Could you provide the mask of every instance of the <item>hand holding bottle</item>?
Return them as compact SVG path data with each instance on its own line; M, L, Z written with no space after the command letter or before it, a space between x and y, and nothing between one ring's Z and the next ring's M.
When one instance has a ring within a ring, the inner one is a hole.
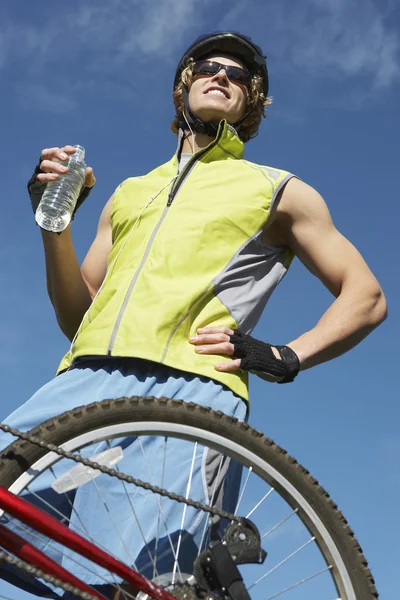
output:
M52 187L58 195L63 192L62 186L67 187L67 179L73 182L74 187L78 186L78 190L75 190L75 197L78 193L78 198L74 200L72 209L73 215L89 194L96 181L92 168L85 165L83 161L84 149L80 147L75 147L67 145L61 148L57 147L44 149L41 154L40 160L35 169L34 173L28 183L28 188L34 213L36 213L44 192L48 187L47 197ZM51 227L44 227L56 231L60 231L66 227L59 225L54 229ZM50 187L46 186L49 182Z

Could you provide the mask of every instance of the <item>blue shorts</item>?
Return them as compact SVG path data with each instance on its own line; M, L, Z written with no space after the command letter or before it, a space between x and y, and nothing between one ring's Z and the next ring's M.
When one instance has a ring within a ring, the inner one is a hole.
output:
M84 522L87 536L92 536L100 545L125 562L133 565L150 579L154 573L148 550L157 545L157 574L171 572L173 566L172 541L175 549L182 531L180 566L183 572L190 572L203 534L207 517L204 513L186 506L182 528L183 505L163 499L163 522L161 528L154 515L158 516L157 503L160 497L134 486L129 486L129 501L119 502L121 483L106 476L99 477L94 485L84 485L73 494L73 498L55 494L50 488L52 475L45 473L30 486L43 497L51 496L51 504L57 503L57 509L72 520L70 526L80 528L79 517ZM44 386L28 401L9 416L5 423L27 432L43 422L75 407L107 399L134 396L146 396L163 397L192 402L221 411L240 420L247 420L247 406L245 401L220 383L147 361L132 359L80 360L74 368L63 373ZM163 440L149 435L140 440L132 437L112 441L123 448L124 457L118 464L119 469L145 481L171 489L178 494L186 495L188 464L193 463L193 475L189 496L206 503L210 502L211 481L215 480L218 462L216 452L199 447L193 462L193 444L180 440L168 440L168 473L162 473ZM88 583L97 586L112 580L107 572L82 558L77 566L68 551L53 545L45 549L48 555ZM232 463L224 469L224 480L219 501L226 510L233 510L237 499L241 473L239 467ZM38 595L51 597L54 593L46 586L28 577L23 581L20 574L7 567L1 567L0 574L6 580ZM0 451L15 440L11 435L0 432ZM107 513L107 506L118 519L118 534ZM106 448L104 442L90 449L90 456ZM33 543L43 550L49 541L43 538L39 544L36 536ZM144 545L138 524L146 534L147 549ZM62 472L63 466L61 461L56 465L57 475ZM99 491L104 501L99 503ZM133 505L136 517L131 517ZM90 574L84 567L90 565Z

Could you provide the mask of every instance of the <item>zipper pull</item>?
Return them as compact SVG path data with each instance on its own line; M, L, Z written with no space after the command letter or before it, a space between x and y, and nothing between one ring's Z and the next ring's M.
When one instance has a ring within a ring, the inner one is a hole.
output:
M180 174L181 173L177 173L177 175L172 179L170 189L168 196L167 203L166 207L170 207L173 201L173 195L176 181L178 178Z

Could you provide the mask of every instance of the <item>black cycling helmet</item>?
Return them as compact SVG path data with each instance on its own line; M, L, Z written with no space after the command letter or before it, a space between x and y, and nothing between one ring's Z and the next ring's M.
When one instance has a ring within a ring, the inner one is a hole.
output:
M187 50L179 62L174 81L174 89L179 82L181 73L186 66L189 58L196 60L200 60L208 56L219 52L231 55L241 60L252 74L256 74L261 76L263 80L263 90L267 98L269 85L266 58L263 54L262 49L258 46L249 38L237 32L229 31L216 31L199 37L195 41Z
M174 80L174 91L180 80L181 74L187 64L188 59L200 60L216 53L228 54L241 60L250 73L261 76L263 81L263 91L266 98L268 94L269 84L266 58L263 54L262 49L258 46L248 37L233 31L214 31L197 38L186 51L178 63ZM199 133L204 133L211 136L215 136L218 128L213 123L201 121L191 110L189 104L187 87L184 85L182 90L183 94L183 99L188 119L193 129ZM248 117L247 113L240 121L233 125L237 127ZM182 121L181 125L184 129L186 124Z

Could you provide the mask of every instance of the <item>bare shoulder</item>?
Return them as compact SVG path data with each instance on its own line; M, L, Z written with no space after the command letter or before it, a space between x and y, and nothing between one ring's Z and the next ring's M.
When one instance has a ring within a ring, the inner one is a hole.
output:
M291 247L294 251L292 234L295 228L308 221L311 224L318 222L320 226L333 227L332 220L326 203L320 194L312 187L296 177L292 177L285 185L279 194L267 223L263 238L265 243L273 245L286 245Z
M319 222L323 222L327 225L332 225L332 221L329 210L325 201L319 192L311 186L298 178L293 177L286 184L281 193L276 209L276 219L283 224L294 224L300 220L311 220L317 218Z
M278 236L283 244L288 246L299 256L300 247L309 242L319 240L318 244L323 244L324 236L331 236L338 233L332 219L327 205L320 193L302 180L293 177L287 183L281 192L277 200L274 212L271 230L271 234Z

